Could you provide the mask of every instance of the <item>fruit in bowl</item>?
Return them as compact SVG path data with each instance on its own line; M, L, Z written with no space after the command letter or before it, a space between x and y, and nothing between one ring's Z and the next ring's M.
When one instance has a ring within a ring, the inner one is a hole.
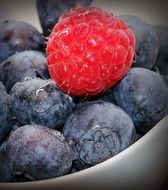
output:
M2 104L4 108L1 115L2 121L9 126L0 124L2 132L2 138L0 152L2 168L0 175L0 180L8 182L33 181L66 175L96 166L122 152L150 130L168 113L168 92L167 77L155 72L155 67L159 68L159 60L161 49L155 28L139 19L128 16L121 16L117 17L96 7L88 6L89 1L74 1L74 4L69 1L44 1L39 0L36 5L43 30L43 34L46 41L46 53L43 49L25 48L18 51L18 47L25 47L24 44L12 47L13 53L4 56L4 51L0 51L1 57L6 57L0 64L0 79L5 87L1 92L8 96ZM10 41L6 36L8 32L3 27L0 31L0 47L6 46L11 49L11 38L14 44L18 41L24 41L22 35L18 36L15 32L10 32ZM21 25L26 23L18 24L14 21L6 22L9 28L14 26L22 32ZM28 35L28 46L32 43L37 34L28 33L24 32ZM41 47L43 37L38 35L37 47ZM54 15L50 23L46 23L50 16L43 20L45 15ZM149 39L147 33L151 34Z
M65 14L60 17L59 21L54 27L48 39L46 50L48 62L48 67L51 77L62 90L67 93L80 96L89 95L95 95L115 85L126 73L131 66L133 62L135 47L135 37L133 31L121 20L106 12L94 7L80 7L80 6Z

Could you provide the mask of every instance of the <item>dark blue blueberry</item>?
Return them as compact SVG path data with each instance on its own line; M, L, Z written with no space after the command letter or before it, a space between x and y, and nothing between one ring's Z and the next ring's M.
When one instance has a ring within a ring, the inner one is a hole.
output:
M8 57L8 56L13 54L13 51L10 49L9 45L5 42L0 42L0 63Z
M164 26L154 26L155 29L157 33L159 41L159 50L157 58L157 63L154 69L155 71L159 72L159 73L164 75L168 75L168 27Z
M72 167L69 173L70 174L72 174L78 172L78 170L73 167Z
M3 182L13 182L14 180L14 175L9 165L9 161L4 152L2 151L0 151L0 183Z
M67 117L71 112L74 107L75 106L71 97L59 91L54 82L50 80L34 79L30 79L25 81L16 83L13 87L10 94L10 100L12 112L13 116L16 117L19 122L23 125L33 123L48 126L46 127L58 129L63 125L66 120Z
M37 51L31 50L27 50L22 52L16 53L13 55L9 57L0 64L0 81L2 81L7 90L8 94L9 93L14 84L22 79L26 78L27 77L34 78L39 77L37 78L47 79L49 78L49 74L48 73L46 56L42 53Z
M91 4L92 0L55 0L37 0L37 10L40 21L43 31L44 36L48 36L53 27L58 21L62 13L69 11L70 9L74 7L78 4L84 5L88 5Z
M118 84L114 89L114 96L116 104L119 106L128 113L133 120L136 128L138 132L145 133L147 132L168 113L168 87L165 82L163 77L161 75L154 72L150 70L142 68L132 68L127 74Z
M108 89L105 91L97 95L93 96L74 96L73 99L75 102L76 103L82 103L90 101L99 101L97 100L103 101L110 102L114 104L115 104L113 93L113 88L109 88L111 89Z
M55 130L47 128L48 127L32 124L34 125L29 125L23 126L15 130L11 135L7 143L6 153L9 160L9 164L12 171L17 175L23 175L32 180L44 179L54 177L61 176L69 173L70 169L71 169L73 157L73 153L71 148L61 133Z
M16 52L18 52L26 50L35 50L44 51L45 47L44 40L38 30L33 26L29 24L24 22L20 22L12 20L8 20L10 21L5 21L0 27L0 62L1 62L7 58L9 56L15 53Z
M63 133L68 140L71 144L73 148L76 153L76 158L73 164L75 168L79 170L95 165L104 161L114 156L125 149L133 143L135 138L135 130L134 125L130 117L120 108L111 103L107 102L99 101L90 101L92 102L87 102L79 104L77 106L68 119L63 128Z
M136 133L136 140L134 141L138 141L141 137L145 136L141 133Z
M0 145L10 131L12 126L11 118L11 114L9 104L9 100L8 95L5 88L1 82L0 83Z
M100 100L110 102L114 104L115 104L113 92L113 88L109 88L111 89L106 90L104 93L99 96L98 100Z
M134 31L136 39L135 64L134 62L133 67L142 67L150 69L152 69L156 63L156 60L158 52L158 40L157 35L153 27L139 18L135 16L123 15L122 16L118 16L122 19L127 23L130 28Z
M11 129L7 136L6 137L0 145L0 152L4 152L5 154L6 150L6 147L8 140L10 136L14 131L20 127L22 126L20 124L18 125L15 124L15 125L12 125ZM11 123L13 124L13 122Z

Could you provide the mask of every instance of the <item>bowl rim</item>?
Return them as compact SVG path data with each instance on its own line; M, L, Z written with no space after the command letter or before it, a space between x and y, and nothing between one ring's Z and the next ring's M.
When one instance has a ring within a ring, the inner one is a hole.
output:
M150 172L145 169L146 166L148 168L151 163L152 166L153 162L150 162L150 154L156 156L152 158L157 164L160 158L163 161L156 165L155 166L157 169L154 169L155 172L161 168L163 171L161 175L158 179L160 186L168 176L166 170L164 169L165 165L168 167L168 155L165 150L168 150L167 135L168 137L168 115L167 115L159 122L147 133L129 147L113 157L101 163L81 171L75 173L69 174L63 176L40 180L24 182L18 182L0 183L0 187L7 188L11 189L16 187L17 189L22 187L33 187L52 184L56 187L61 184L65 186L67 190L69 186L68 184L72 184L74 182L78 179L82 184L85 179L89 180L88 179L88 174L90 177L90 179L94 179L97 174L98 178L102 177L101 172L105 173L105 176L108 177L107 174L116 179L117 179L117 175L116 178L113 174L118 170L121 175L122 169L119 165L123 165L124 161L129 159L133 162L132 167L128 167L124 166L128 170L126 170L129 175L129 170L131 171L134 167L138 169L137 163L144 161L144 165L139 172L143 173L147 172L148 173ZM111 177L111 181L105 180L110 184L115 184L115 181ZM150 173L150 178L154 179L158 175ZM155 147L161 147L163 148L156 151ZM148 154L146 157L142 156L144 152ZM146 149L151 147L151 153ZM135 161L132 157L132 155L138 159ZM114 172L112 171L109 172L109 170L114 170ZM100 184L101 179L97 184ZM137 154L141 156L137 157ZM149 176L146 175L147 179ZM157 187L156 181L155 186ZM115 166L119 166L118 168ZM135 177L136 179L136 174Z

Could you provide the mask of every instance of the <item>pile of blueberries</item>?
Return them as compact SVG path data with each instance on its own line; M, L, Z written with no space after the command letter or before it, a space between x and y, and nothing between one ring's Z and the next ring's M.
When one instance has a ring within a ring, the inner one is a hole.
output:
M76 172L90 167L100 163L114 156L124 150L154 127L162 118L168 114L168 28L164 26L152 26L145 22L135 16L124 15L120 16L130 27L135 32L136 40L136 51L135 62L132 67L126 75L117 85L103 93L92 97L76 97L70 96L61 92L50 78L47 68L45 49L46 46L44 37L47 37L62 13L68 11L79 3L83 5L90 5L92 0L76 0L72 1L68 0L61 1L45 0L37 0L37 11L43 31L43 35L31 25L27 23L10 20L4 22L0 27L0 138L0 182L16 182L29 181L56 177Z

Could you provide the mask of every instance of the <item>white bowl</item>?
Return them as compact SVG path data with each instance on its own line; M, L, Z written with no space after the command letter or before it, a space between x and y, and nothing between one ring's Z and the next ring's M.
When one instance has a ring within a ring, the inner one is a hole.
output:
M44 190L48 189L59 190L85 190L89 189L104 190L155 190L161 189L167 179L168 175L168 115L157 124L157 125L144 136L139 140L131 146L122 152L110 159L98 165L82 171L72 174L61 177L31 182L9 183L0 183L0 189L5 190L28 190L37 189Z

